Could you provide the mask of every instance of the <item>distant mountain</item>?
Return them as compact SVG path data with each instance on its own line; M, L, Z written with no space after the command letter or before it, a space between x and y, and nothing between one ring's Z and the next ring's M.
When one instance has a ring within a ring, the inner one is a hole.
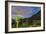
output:
M41 18L41 11L39 11L39 12L31 17L31 19L36 20L40 20Z
M41 18L41 11L39 11L39 12L35 14L31 17L23 19L24 20L29 19L36 20L40 20Z

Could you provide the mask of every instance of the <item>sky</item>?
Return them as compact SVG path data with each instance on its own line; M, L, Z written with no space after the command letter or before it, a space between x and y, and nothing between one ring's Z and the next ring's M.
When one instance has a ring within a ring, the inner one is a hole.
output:
M23 18L27 18L31 17L35 14L39 12L41 9L40 7L36 7L26 6L12 6L12 16L13 18L17 16L15 15L17 15Z

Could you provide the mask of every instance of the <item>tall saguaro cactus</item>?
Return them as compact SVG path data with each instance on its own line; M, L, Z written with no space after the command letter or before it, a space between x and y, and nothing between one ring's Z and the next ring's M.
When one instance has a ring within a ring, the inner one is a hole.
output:
M21 18L18 16L15 17L16 23L16 24L17 29Z

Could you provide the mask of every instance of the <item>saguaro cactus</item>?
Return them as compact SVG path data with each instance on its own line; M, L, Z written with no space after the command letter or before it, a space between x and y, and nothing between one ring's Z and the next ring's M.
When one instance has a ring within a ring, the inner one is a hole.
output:
M18 16L15 17L16 23L16 24L17 29L21 18Z

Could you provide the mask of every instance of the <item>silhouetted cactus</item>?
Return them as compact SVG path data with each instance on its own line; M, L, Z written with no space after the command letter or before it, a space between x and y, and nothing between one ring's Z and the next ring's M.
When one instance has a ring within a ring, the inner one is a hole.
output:
M16 23L16 24L17 29L21 18L19 17L21 16L17 16L15 17Z

